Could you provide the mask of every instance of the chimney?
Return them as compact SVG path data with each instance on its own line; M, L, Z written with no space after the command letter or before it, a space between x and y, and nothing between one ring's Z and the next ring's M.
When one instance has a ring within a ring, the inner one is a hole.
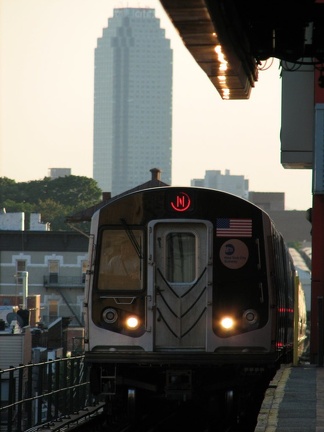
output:
M160 181L161 179L161 170L157 168L153 168L149 171L152 173L152 178L151 176L152 181Z
M111 199L111 192L103 192L102 195L102 200L103 202L107 201Z

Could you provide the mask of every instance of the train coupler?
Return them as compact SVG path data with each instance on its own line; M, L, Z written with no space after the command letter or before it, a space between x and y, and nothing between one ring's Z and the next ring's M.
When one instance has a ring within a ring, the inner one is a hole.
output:
M166 379L165 394L167 399L183 401L184 402L192 398L192 370L167 370L166 373Z
M117 382L116 373L116 367L114 366L112 367L101 367L101 393L105 395L115 395L116 393L116 380Z

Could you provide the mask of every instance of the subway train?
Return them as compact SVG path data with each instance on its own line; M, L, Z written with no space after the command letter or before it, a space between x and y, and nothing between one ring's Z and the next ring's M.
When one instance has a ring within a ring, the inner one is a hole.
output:
M85 330L85 359L90 368L91 392L108 395L111 400L122 394L131 399L138 390L162 399L187 400L202 392L235 383L236 377L276 370L280 364L292 360L294 341L301 346L306 333L306 313L303 302L296 308L296 274L292 259L282 237L267 214L260 208L246 200L225 192L206 188L169 186L141 190L113 198L92 216L89 250L89 270L87 276L84 308ZM295 308L301 315L294 318Z

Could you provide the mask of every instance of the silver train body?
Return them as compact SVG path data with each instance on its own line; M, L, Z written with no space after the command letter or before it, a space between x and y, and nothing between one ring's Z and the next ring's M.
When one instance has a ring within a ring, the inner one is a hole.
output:
M116 394L122 386L146 389L167 394L194 392L195 381L208 383L214 373L225 370L257 370L276 367L282 362L290 361L294 343L295 269L284 240L267 214L252 203L227 193L209 189L185 187L163 187L143 190L114 199L95 213L92 220L89 253L91 264L87 277L84 313L86 332L86 360L91 366L91 380L94 393ZM132 256L133 268L129 261L124 268L111 265L125 242ZM306 329L306 311L300 306L298 336L303 341ZM117 274L118 267L123 274Z

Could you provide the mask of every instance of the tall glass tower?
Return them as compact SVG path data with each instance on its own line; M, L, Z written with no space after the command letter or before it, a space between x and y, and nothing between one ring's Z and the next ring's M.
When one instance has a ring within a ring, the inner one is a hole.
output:
M102 37L98 41L95 51L94 116L94 135L93 176L103 191L116 195L147 181L150 170L154 167L161 169L163 182L171 184L172 130L172 53L169 40L165 38L165 32L160 27L160 21L156 18L154 9L139 8L114 9L113 17L108 19L108 27L104 28Z

